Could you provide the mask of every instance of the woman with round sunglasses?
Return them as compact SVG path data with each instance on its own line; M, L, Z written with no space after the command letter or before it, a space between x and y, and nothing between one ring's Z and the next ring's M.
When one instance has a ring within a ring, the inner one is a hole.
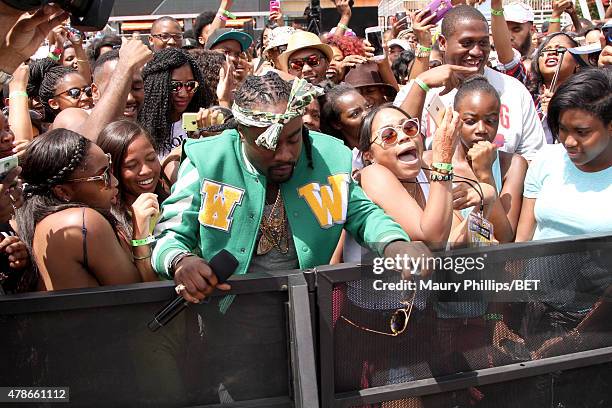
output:
M40 100L45 108L45 120L51 123L57 114L67 108L74 108L89 109L93 108L92 90L90 82L87 80L72 67L54 66L45 73L39 91Z
M182 115L186 112L197 113L201 107L207 107L211 104L205 97L202 88L204 81L195 59L186 51L174 48L167 48L155 53L152 61L147 64L143 71L145 94L145 100L138 117L139 121L151 136L157 153L161 161L168 156L173 149L181 145L183 140L187 139L187 134L182 125Z
M51 290L135 283L143 280L132 259L131 250L120 237L124 235L110 210L117 197L117 180L112 174L112 164L110 158L96 145L77 133L64 129L55 129L33 140L28 148L22 162L25 200L24 205L18 210L17 217L20 233L30 252L38 272L38 290Z
M119 120L106 126L98 138L98 144L103 151L111 156L113 167L113 173L117 176L119 193L113 206L113 212L128 237L135 241L146 240L152 235L159 209L159 204L169 196L162 182L162 168L148 133L142 126L132 120ZM143 280L148 281L154 281L158 279L147 258L142 260L142 269L144 269ZM152 242L138 246L145 246L150 253Z

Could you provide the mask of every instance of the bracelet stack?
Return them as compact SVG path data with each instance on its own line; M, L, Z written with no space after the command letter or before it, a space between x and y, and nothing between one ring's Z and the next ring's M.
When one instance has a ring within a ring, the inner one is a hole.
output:
M561 21L561 19L559 18L554 18L550 17L548 21L551 23L560 23Z
M417 47L417 51L414 55L418 58L429 58L431 53L432 49L431 47L426 47L420 44L418 44Z
M132 247L137 247L151 244L151 243L155 242L156 238L152 235L144 239L132 240Z
M443 163L437 162L432 164L432 168L430 176L431 181L453 181L453 165L450 163Z

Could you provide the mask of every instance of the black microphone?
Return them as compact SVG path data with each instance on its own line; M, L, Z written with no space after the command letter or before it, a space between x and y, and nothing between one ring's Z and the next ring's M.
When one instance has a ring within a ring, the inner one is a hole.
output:
M227 250L223 249L213 257L208 264L217 278L219 283L225 283L234 272L238 266L238 260L230 253ZM148 328L154 332L169 323L173 318L187 307L190 302L186 301L180 294L176 298L169 303L155 315L154 319L148 323Z

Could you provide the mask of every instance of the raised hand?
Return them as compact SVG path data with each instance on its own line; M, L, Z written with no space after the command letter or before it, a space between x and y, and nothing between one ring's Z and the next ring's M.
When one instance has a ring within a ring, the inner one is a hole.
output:
M472 169L478 179L483 179L492 174L492 170L493 162L495 161L497 148L494 144L488 141L479 141L470 148L467 154L467 158L471 163Z
M142 193L135 201L132 205L133 239L143 239L149 236L151 232L151 220L159 214L159 206L156 194L150 193Z
M127 39L122 36L122 44L119 53L119 63L133 72L140 69L153 58L153 53L140 39L136 38Z
M436 130L434 135L432 147L433 163L451 163L452 159L459 137L459 133L460 123L459 114L449 107L447 107L445 111L444 116L440 125Z
M424 72L417 76L431 88L440 87L444 87L444 89L439 95L443 95L458 87L465 77L478 73L478 67L466 67L455 65L444 64Z

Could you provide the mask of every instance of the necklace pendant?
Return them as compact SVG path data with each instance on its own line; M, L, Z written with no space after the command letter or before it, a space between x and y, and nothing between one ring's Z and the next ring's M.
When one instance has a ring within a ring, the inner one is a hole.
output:
M256 254L259 255L264 255L268 253L272 249L274 245L271 240L267 238L266 234L262 234L257 246Z

